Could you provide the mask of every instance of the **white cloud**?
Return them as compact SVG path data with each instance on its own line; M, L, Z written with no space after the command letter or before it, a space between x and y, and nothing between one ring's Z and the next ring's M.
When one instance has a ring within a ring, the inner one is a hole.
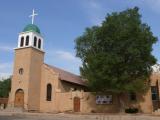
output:
M2 80L10 77L12 75L9 73L0 73L0 80Z
M89 0L88 2L90 6L91 7L95 9L101 9L101 5L97 2L94 0Z
M3 69L12 67L12 63L0 63L0 70L4 70Z
M74 53L68 51L62 50L47 50L46 53L46 58L45 56L47 64L50 64L54 66L59 67L73 73L78 74L79 74L79 67L80 67L82 63L81 64L81 60L76 57L75 57Z
M69 61L73 61L78 60L72 53L65 51L56 51L55 53L57 56L58 57L65 60Z
M7 78L12 74L13 64L11 63L0 63L0 80L3 78Z
M13 51L13 47L9 46L0 46L0 51L11 52Z
M160 13L160 8L159 10L160 6L160 0L145 0L145 1L150 8L154 11L158 13Z
M88 17L89 21L90 19L91 24L96 25L101 25L101 24L105 17L106 13L106 12L110 10L107 6L104 7L102 3L100 1L96 0L84 0L82 3L82 7L84 8L86 13L87 13Z

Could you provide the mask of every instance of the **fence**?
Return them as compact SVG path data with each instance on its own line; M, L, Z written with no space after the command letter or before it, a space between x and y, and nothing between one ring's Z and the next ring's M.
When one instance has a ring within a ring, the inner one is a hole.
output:
M5 109L6 107L8 102L8 98L0 98L0 109Z

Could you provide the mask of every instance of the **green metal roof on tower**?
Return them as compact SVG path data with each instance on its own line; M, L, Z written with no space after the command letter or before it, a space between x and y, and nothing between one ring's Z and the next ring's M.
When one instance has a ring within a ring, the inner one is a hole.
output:
M23 32L35 32L40 34L40 29L38 28L39 27L33 24L28 24L23 30Z

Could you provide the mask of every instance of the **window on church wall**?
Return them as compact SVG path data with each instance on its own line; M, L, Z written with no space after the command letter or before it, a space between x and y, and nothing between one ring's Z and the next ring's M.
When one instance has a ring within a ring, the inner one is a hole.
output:
M24 41L24 37L21 37L20 46L21 47L23 47Z
M158 100L158 90L157 86L151 86L151 88L152 100L154 101Z
M29 44L29 36L27 36L26 39L26 41L25 45L28 46Z
M47 101L51 101L52 97L52 85L51 84L47 84L47 94L46 99Z
M136 93L132 92L130 93L129 94L129 100L132 101L137 101L137 98Z
M37 45L37 37L34 37L34 47L38 46Z
M23 68L20 68L19 70L19 74L22 75L24 71Z
M41 39L39 39L38 42L38 47L40 50L41 46Z

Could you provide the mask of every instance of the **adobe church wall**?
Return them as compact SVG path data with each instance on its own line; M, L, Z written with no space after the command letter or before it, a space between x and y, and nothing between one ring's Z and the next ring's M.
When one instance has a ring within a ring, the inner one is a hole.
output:
M44 58L44 53L34 48L29 48L31 49L30 53L31 57L30 61L31 63L29 70L30 69L29 77L30 76L29 80L28 95L29 96L28 99L28 110L32 110L39 111L40 107L40 89L41 85L40 87L41 79L41 68L43 64Z
M53 98L51 102L45 102L43 103L43 107L41 108L41 112L74 112L74 98L76 97L80 98L80 112L83 113L116 113L120 112L120 106L119 99L117 95L112 93L107 93L104 95L112 95L112 102L107 104L97 104L96 99L97 96L94 94L89 92L77 91L72 91L68 92L55 92ZM122 96L125 103L124 109L130 107L134 107L139 108L140 112L145 113L152 113L152 105L151 101L150 94L148 91L143 97L140 93L137 97L137 101L135 102L130 102L126 93L124 96Z
M76 90L78 91L69 91L74 87L78 87L73 85L70 85L64 83L64 86L62 86L62 84L60 80L59 79L59 74L55 73L53 73L55 72L44 65L43 64L42 71L41 88L41 92L40 111L43 112L74 112L74 97L79 97L80 99L80 112L85 113L96 112L115 113L120 111L120 107L121 107L118 96L116 94L108 93L106 94L111 95L112 95L112 100L111 104L97 104L96 101L96 95L95 95L90 92L86 92L80 91L81 89ZM150 87L149 89L145 94L141 94L139 93L136 95L138 100L134 101L129 100L129 98L128 94L125 94L121 96L122 99L124 103L123 109L125 110L125 108L133 107L138 108L140 112L145 113L152 113L153 109L153 106L151 96L151 91ZM48 83L51 83L53 88L52 89L52 100L50 101L46 101L46 87ZM160 79L160 75L156 74L158 75L153 74L151 77L151 85L156 85L156 82L159 77Z
M129 107L127 108L132 107L139 108L139 111L143 113L150 113L154 112L154 107L153 109L154 103L152 103L156 101L152 101L151 85L152 86L158 86L158 90L160 94L160 75L159 73L155 73L153 72L150 77L150 85L147 91L145 92L147 93L138 93L136 94L137 98L136 99L138 100L134 101L129 100L129 98L128 94L124 94L122 97L125 104L125 107ZM155 105L159 106L158 103L159 105L158 100L156 104L155 102Z
M97 104L96 101L96 95L90 92L86 92L78 91L63 93L56 93L56 98L57 112L64 112L69 111L74 112L74 97L79 97L80 99L80 112L85 113L89 113L93 112L98 113L116 113L120 112L120 106L123 107L124 111L126 108L133 107L138 108L139 110L139 112L146 113L152 113L152 105L150 89L146 94L142 95L143 94L138 94L137 97L137 101L135 102L129 100L128 98L128 94L124 94L124 96L120 96L123 98L124 106L121 106L119 102L119 99L117 95L112 93L107 93L104 95L112 95L112 102L109 104Z
M63 81L60 80L59 83L59 89L61 89L61 92L68 92L72 90L77 90L81 91L82 90L86 90L87 88L86 87L75 84Z
M30 52L31 52L30 50L26 49L16 49L15 52L15 56L14 60L15 59L14 63L13 74L11 82L12 83L11 86L11 92L9 98L9 106L13 107L14 105L15 98L15 94L18 89L23 89L24 93L24 107L27 111L28 107L27 105L28 101L28 94L29 80L29 76L28 76L30 72L29 69L30 71L29 67L31 64L30 60L27 60L31 58ZM24 74L22 75L19 74L19 69L22 68L22 66L24 70ZM28 59L23 59L26 58Z
M87 112L88 113L92 112L101 113L115 113L119 112L119 102L118 98L115 94L109 93L103 94L106 95L111 95L112 97L111 103L99 104L97 104L96 99L97 101L96 97L98 97L92 93L88 92L84 92L83 94L82 92L82 96L83 96L81 100L81 111L85 113Z
M89 92L77 91L73 91L75 92L64 92L66 93L58 92L54 93L55 95L53 96L55 96L52 100L52 102L48 103L47 102L43 103L43 105L41 109L41 112L74 112L74 98L76 97L80 98L80 112L82 113L101 112L110 113L114 113L119 111L119 103L116 95L113 95L113 102L111 104L99 105L101 104L96 104L96 96Z
M108 104L97 104L96 101L96 97L93 93L80 91L73 91L75 92L60 93L56 93L57 101L57 103L56 104L58 109L56 110L59 112L74 112L74 98L76 97L80 98L80 112L83 113L89 113L93 112L94 114L94 112L101 113L101 112L106 113L114 113L119 112L119 104L118 97L115 95L112 96L112 101L113 99L112 103ZM108 95L111 95L109 92Z
M55 93L59 91L58 83L58 79L59 75L52 70L48 68L44 63L42 67L41 71L42 69L41 82L40 98L40 111L43 112L52 112L56 111L56 95ZM52 96L51 101L47 101L47 84L51 84L52 86Z
M126 94L121 95L121 98L123 102L121 106L123 106L124 110L127 108L138 108L139 112L142 113L152 113L152 108L151 93L149 89L147 92L142 94L140 93L136 93L136 100L131 100L129 96L130 95L126 93Z

